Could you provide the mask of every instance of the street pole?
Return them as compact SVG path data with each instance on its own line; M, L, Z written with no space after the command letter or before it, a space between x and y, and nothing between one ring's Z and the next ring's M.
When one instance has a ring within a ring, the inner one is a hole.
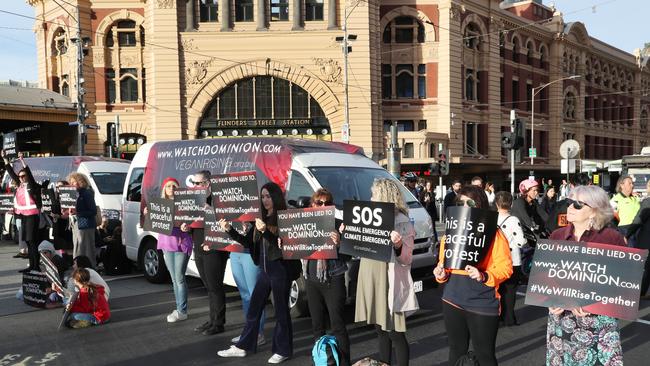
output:
M348 16L347 5L347 0L344 3L344 19L343 26L344 34L343 41L344 67L344 96L345 100L344 111L344 115L343 134L342 139L344 143L349 143L350 141L349 109L348 70L348 55L349 51L348 34L347 20Z
M80 12L79 6L76 7L77 13L77 37L76 41L77 45L77 76L76 80L77 98L78 140L78 155L82 157L85 153L84 139L86 111L85 112L84 96L85 92L82 88L83 82L83 45Z
M393 122L390 128L391 134L391 138L390 143L387 150L387 166L388 172L394 176L394 177L399 179L401 171L401 149L398 142L398 133L397 122Z
M120 119L119 114L115 116L115 133L116 137L115 137L117 149L117 158L120 158L120 137L119 139L120 131Z
M510 149L510 160L511 180L510 191L514 198L515 186L515 151L514 149ZM514 109L512 109L510 115L510 124L511 128L510 129L514 137L515 129L515 125L516 113Z

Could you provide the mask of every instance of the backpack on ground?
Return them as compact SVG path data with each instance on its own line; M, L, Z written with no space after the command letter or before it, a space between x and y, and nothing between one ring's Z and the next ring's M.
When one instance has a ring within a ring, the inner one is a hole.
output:
M335 337L330 335L324 335L316 341L312 350L312 357L314 366L336 366L340 365L340 354L337 341Z

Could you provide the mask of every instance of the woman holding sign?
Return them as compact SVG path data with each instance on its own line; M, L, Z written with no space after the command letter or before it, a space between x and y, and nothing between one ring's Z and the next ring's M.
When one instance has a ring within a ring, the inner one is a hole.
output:
M467 265L462 269L452 269L444 268L445 256L445 247L448 236L441 240L439 262L433 273L439 283L447 283L443 292L443 315L449 343L449 365L456 365L457 361L467 354L470 338L476 356L481 366L497 365L495 353L496 338L499 324L500 304L499 285L510 277L513 270L509 244L507 238L498 228L484 258L477 265ZM458 192L457 205L486 210L490 208L487 197L482 188L474 186L465 186ZM450 218L448 214L446 226L450 227ZM472 223L478 227L481 223ZM468 234L465 239L470 239Z
M593 315L580 308L569 309L555 308L550 307L547 329L547 365L596 364L596 360L603 365L623 365L623 357L617 320L611 317L599 315ZM612 219L614 214L605 191L598 186L578 186L571 190L568 200L570 204L567 209L567 216L568 226L555 230L551 235L550 239L582 242L590 242L626 246L625 240L617 230L605 227Z
M94 193L90 187L89 181L85 175L80 173L71 173L68 177L69 184L76 188L78 192L75 208L69 209L72 216L72 222L71 222L73 237L73 258L83 254L90 259L94 269L96 266L95 240L97 208L94 198Z
M410 356L409 346L406 336L406 317L419 308L413 287L413 283L410 272L415 232L408 216L408 209L400 189L393 180L385 179L376 179L372 186L372 201L393 203L396 208L394 229L390 234L391 242L393 249L389 263L364 258L360 260L356 301L355 322L364 321L375 326L379 338L380 361L390 364L393 346L395 347L397 364L401 366L408 365Z
M255 352L257 348L260 319L270 293L272 292L275 308L276 324L273 336L272 354L267 363L277 364L289 359L293 352L293 333L288 301L289 297L290 283L293 279L291 267L288 261L283 260L282 251L278 244L277 210L286 210L286 204L281 188L272 181L262 186L260 194L262 217L255 220L255 225L243 236L224 220L219 221L223 228L228 231L230 237L249 249L254 262L261 270L251 297L244 328L237 343L226 350L219 351L217 354L222 357L245 357L248 352Z

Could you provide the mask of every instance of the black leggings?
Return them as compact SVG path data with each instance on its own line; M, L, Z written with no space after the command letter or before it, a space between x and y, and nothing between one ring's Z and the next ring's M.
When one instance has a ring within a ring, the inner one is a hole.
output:
M408 342L406 338L405 332L389 331L383 331L380 325L375 326L378 335L379 343L380 357L379 361L383 362L390 365L392 356L392 348L395 347L397 363L398 366L405 366L409 364L410 355Z
M469 341L471 339L474 352L481 366L496 366L497 362L495 354L495 346L499 320L498 316L481 315L460 309L443 301L443 315L450 349L449 356L449 365L455 365L458 359L462 356L468 353Z
M501 317L507 326L511 326L518 323L517 322L515 314L516 292L518 286L520 275L520 266L513 266L513 273L509 279L500 284L498 292L501 296Z

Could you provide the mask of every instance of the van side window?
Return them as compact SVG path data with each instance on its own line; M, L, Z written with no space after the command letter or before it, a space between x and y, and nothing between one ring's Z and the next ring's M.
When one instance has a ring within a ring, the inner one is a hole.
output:
M140 202L141 198L141 194L142 182L144 174L144 168L135 168L131 173L127 189L127 193L126 197L127 201Z
M310 198L314 191L308 182L300 172L293 170L291 172L289 188L287 190L287 196L286 194L287 202L292 206L297 207L301 197L306 197Z

